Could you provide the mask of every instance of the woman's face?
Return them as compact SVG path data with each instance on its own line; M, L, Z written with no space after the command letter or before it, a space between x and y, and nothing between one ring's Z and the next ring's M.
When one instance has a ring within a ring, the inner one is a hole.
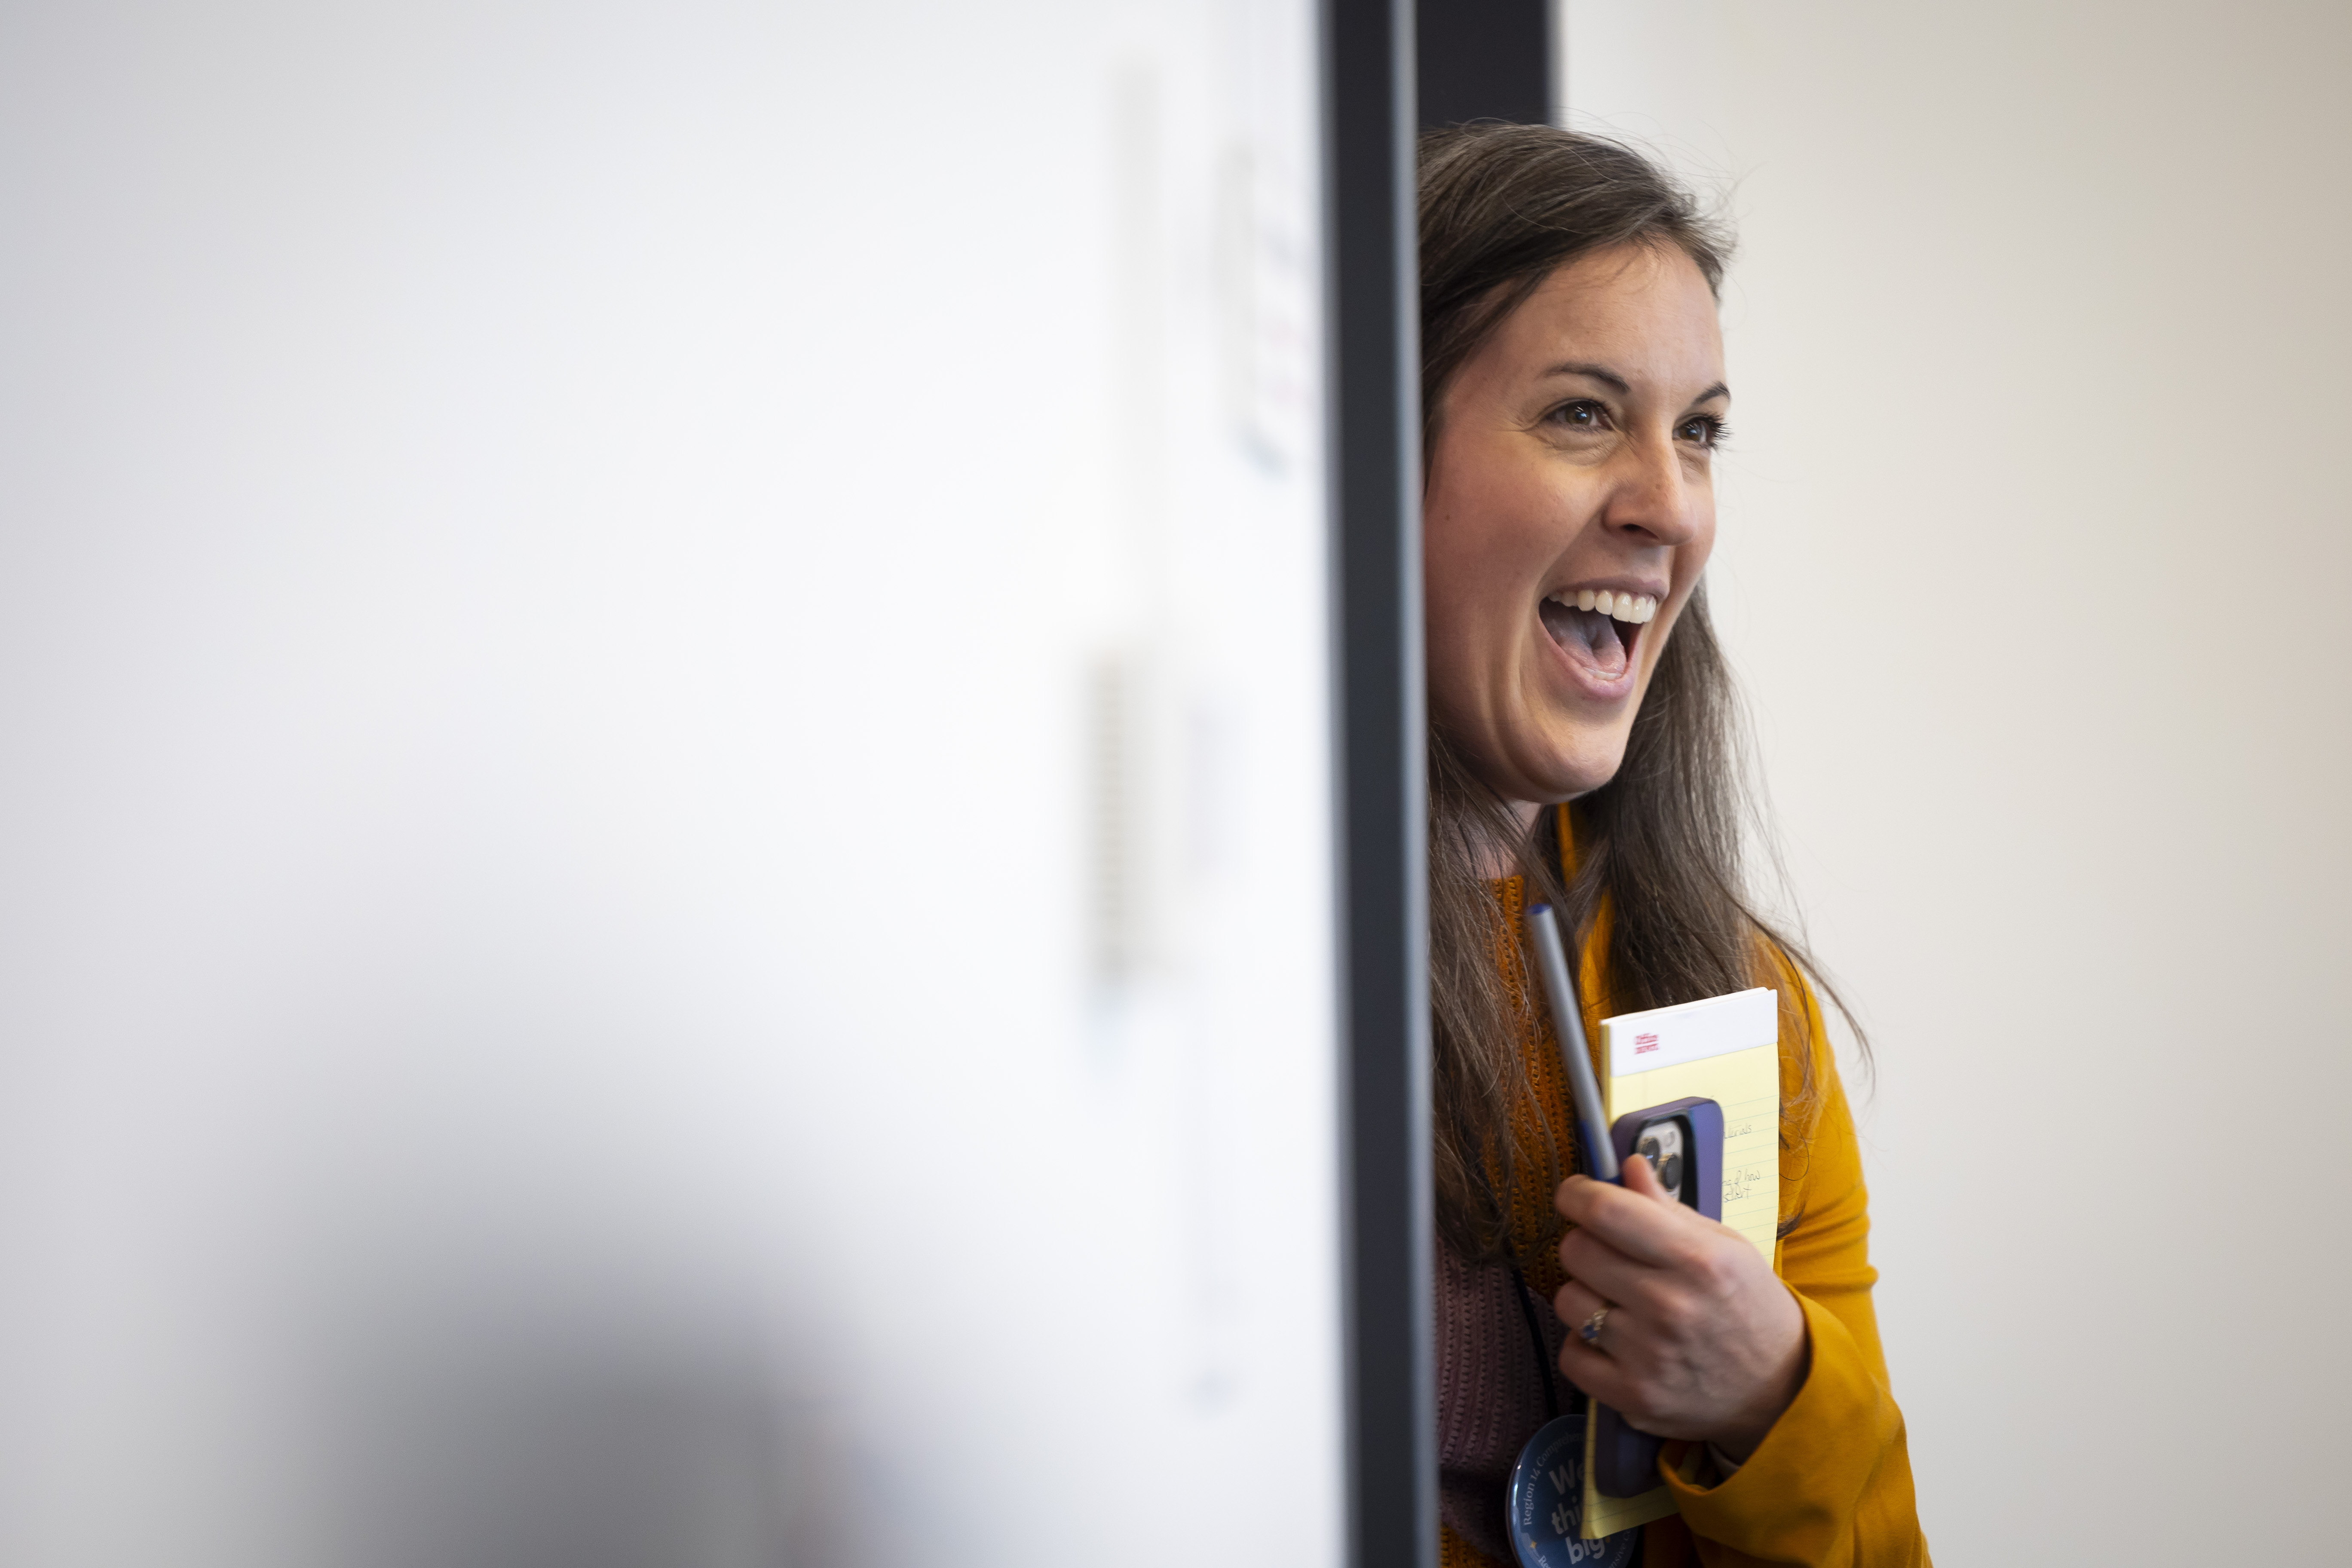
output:
M1486 784L1515 804L1561 802L1603 785L1620 767L1633 720L1664 643L1709 556L1715 530L1710 460L1728 405L1715 301L1698 268L1676 247L1627 247L1595 254L1558 269L1501 324L1443 391L1423 505L1428 676L1432 716Z

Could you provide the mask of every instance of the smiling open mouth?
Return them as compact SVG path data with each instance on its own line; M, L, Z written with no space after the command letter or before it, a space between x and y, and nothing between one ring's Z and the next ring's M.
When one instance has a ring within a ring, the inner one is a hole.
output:
M1643 625L1656 615L1659 601L1647 595L1586 589L1546 597L1539 605L1539 614L1549 636L1573 659L1609 681L1621 678L1630 664Z

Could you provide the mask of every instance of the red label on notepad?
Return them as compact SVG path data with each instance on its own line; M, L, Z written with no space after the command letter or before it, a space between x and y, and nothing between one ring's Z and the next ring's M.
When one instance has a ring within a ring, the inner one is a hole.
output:
M1659 1049L1658 1037L1654 1034L1644 1033L1635 1035L1634 1045L1634 1055L1654 1052Z

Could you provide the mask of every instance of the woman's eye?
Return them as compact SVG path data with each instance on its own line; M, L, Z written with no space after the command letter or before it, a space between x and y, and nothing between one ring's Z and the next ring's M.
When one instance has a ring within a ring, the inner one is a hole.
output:
M1550 417L1554 423L1574 429L1603 429L1609 425L1606 411L1599 403L1587 400L1579 400L1555 409Z
M1692 416L1679 426L1676 433L1678 438L1709 449L1720 445L1728 434L1728 427L1719 416L1708 415Z

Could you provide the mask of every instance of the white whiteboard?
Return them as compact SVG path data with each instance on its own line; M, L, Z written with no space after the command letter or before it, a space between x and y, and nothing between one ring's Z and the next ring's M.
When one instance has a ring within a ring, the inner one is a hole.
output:
M1313 7L1303 1L882 6L672 3L291 5L237 0L197 8L31 4L0 21L0 1560L38 1564L1335 1563L1342 1550L1331 849Z

